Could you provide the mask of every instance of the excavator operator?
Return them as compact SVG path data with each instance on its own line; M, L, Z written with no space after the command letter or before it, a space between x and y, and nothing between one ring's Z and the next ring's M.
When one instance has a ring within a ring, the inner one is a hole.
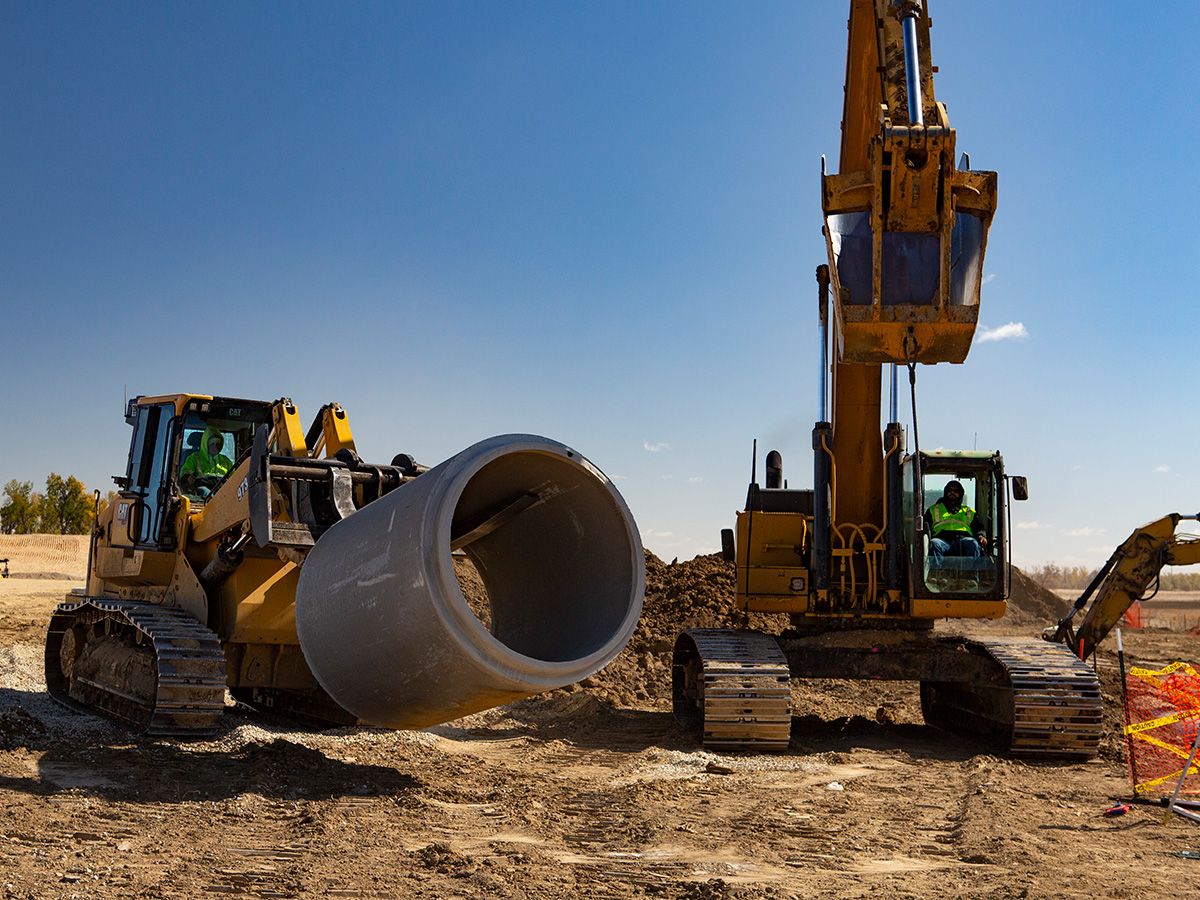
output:
M232 461L221 452L225 442L224 434L210 426L205 429L197 450L185 459L180 469L180 485L184 492L195 497L207 497L215 486L232 468Z
M929 551L931 564L937 565L946 555L979 559L987 545L986 531L975 510L963 504L964 487L958 480L951 480L946 484L942 496L925 512L926 528L931 537Z

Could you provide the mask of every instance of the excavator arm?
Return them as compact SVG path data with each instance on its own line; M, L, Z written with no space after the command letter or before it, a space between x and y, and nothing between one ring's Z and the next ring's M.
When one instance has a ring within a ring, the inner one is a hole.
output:
M1187 520L1200 521L1200 514L1186 516L1174 512L1136 530L1116 549L1074 604L1069 614L1054 627L1046 629L1042 636L1048 640L1065 643L1082 660L1086 660L1134 603L1144 598L1146 591L1157 579L1164 565L1200 565L1200 538L1190 535L1176 535L1179 522ZM1076 629L1073 624L1075 617L1086 608L1083 620Z
M894 390L888 435L881 435L881 364L962 363L967 356L977 324L986 240L996 205L996 172L974 172L955 162L956 138L944 105L935 98L928 3L915 0L851 0L839 173L828 174L822 161L822 203L828 264L817 271L822 295L831 295L832 316L822 315L822 351L830 343L831 415L814 429L817 547L820 558L813 584L819 594L826 592L825 559L860 566L863 584L873 584L879 556L886 557L888 606L900 606L900 487L895 474L904 449ZM868 606L880 601L880 592L868 589ZM823 420L826 370L823 362L821 392ZM824 334L827 320L832 326L832 342ZM826 532L833 533L828 550L824 545Z

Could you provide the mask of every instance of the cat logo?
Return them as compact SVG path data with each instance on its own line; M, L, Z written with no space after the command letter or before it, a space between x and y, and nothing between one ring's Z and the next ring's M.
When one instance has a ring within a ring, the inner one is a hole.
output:
M806 578L802 576L800 577L793 577L790 581L790 590L794 593L802 593L806 591Z

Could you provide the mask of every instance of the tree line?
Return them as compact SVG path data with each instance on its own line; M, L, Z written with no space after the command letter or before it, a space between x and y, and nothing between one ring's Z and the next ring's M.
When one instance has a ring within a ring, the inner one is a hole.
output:
M1021 569L1031 578L1046 588L1055 589L1070 589L1082 591L1092 581L1098 570L1080 566L1059 566L1051 562L1040 566ZM1159 586L1161 590L1200 591L1200 571L1166 572L1161 573Z
M9 534L49 533L54 534L87 534L97 513L105 508L107 500L102 498L97 509L94 495L88 492L84 484L73 476L63 477L56 473L49 473L44 491L36 491L32 482L11 480L3 487L3 503L0 507L0 533Z

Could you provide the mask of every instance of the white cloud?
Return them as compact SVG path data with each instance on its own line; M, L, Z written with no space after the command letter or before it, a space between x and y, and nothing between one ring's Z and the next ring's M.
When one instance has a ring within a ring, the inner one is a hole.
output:
M700 483L704 481L703 477L699 476L693 476L688 479L688 482L693 484Z
M1047 526L1036 521L1030 521L1028 522L1018 522L1016 526L1018 529L1025 530L1037 530L1046 528Z
M673 480L674 475L666 474L660 476L661 481L662 480Z
M977 337L980 342L987 342L1016 339L1023 339L1029 336L1023 323L1017 322L1011 322L995 328L980 328Z
M673 537L674 533L670 531L658 531L654 529L646 529L641 531L641 535L646 539L667 538Z
M984 284L990 284L997 277L995 273L988 273L983 277L982 282Z
M628 480L628 476L619 474L615 474L609 477L614 481L624 481Z
M1082 527L1068 530L1062 532L1068 536L1075 537L1091 536L1105 533L1107 529L1101 528L1097 528L1089 526Z
M1155 472L1162 473L1167 473L1171 471L1171 466L1164 464L1160 464L1155 467Z
M670 444L666 442L657 442L643 441L643 447L647 452L656 453L670 449Z

